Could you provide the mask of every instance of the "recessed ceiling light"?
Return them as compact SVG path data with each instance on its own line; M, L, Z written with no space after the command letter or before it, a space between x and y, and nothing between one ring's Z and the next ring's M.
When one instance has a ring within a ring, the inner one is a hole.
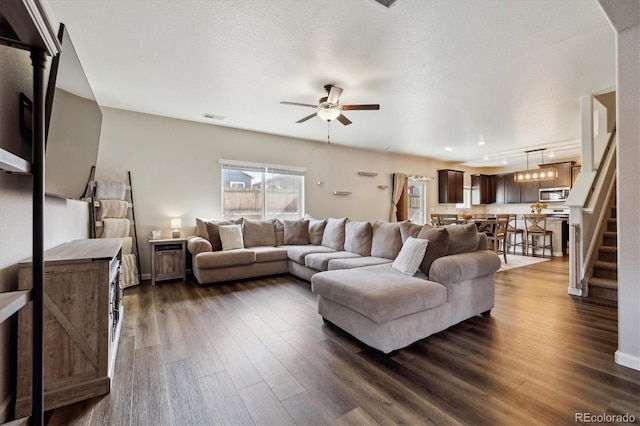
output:
M224 116L208 113L204 113L203 116L204 117L208 119L222 120L226 118L226 116Z
M489 160L489 156L485 154L483 158L485 160Z
M503 164L507 164L507 160L505 159L503 159L501 163Z
M454 150L452 148L447 146L447 147L444 148L446 151L451 152Z
M555 157L555 153L554 152L550 152L548 155L549 158L551 158Z
M385 147L384 149L387 151L392 151L392 148L390 147Z
M478 143L478 145L483 146L481 145L485 145L485 142L482 138Z

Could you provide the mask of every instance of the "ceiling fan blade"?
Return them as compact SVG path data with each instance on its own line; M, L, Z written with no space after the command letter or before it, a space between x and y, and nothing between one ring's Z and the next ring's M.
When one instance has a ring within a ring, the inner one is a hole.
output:
M280 104L288 105L301 106L316 108L318 106L316 105L306 104L302 103L292 102L285 101L281 101Z
M340 96L343 91L343 89L335 86L331 86L331 88L328 94L327 101L328 103L333 104L337 104L339 100Z
M340 109L345 111L352 110L379 110L381 105L377 104L362 104L360 105L342 105L341 104Z
M342 114L340 114L337 118L337 120L341 122L342 124L346 126L352 123L347 117Z
M297 121L296 123L302 123L316 116L317 116L317 112L314 112L314 113Z

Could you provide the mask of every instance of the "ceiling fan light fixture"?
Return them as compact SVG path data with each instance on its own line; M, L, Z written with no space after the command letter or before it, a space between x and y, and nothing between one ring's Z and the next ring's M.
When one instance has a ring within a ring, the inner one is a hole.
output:
M335 120L341 113L337 108L333 108L329 107L331 108L325 108L318 111L317 114L319 117L325 121L329 122Z

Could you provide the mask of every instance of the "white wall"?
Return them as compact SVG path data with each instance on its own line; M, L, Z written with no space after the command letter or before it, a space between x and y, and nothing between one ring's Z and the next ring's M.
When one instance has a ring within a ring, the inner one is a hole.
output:
M221 187L219 159L248 161L302 167L306 167L306 212L317 217L348 217L354 220L389 220L391 201L391 174L395 172L433 176L437 176L437 169L448 166L429 159L356 149L235 129L156 116L117 109L103 108L104 114L96 175L100 180L127 180L127 170L132 174L134 205L143 274L149 272L148 236L151 230L162 230L164 238L170 236L169 222L171 217L182 217L183 235L194 235L195 217L219 218L221 214ZM437 179L427 184L428 206L444 211L447 206L437 204ZM377 172L377 177L361 177L357 171ZM336 196L331 193L335 190L352 192L351 196ZM379 189L377 185L390 185L386 190Z

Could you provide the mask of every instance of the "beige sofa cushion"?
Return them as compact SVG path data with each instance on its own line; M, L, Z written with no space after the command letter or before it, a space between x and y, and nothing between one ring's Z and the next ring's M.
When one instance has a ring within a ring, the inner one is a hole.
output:
M311 284L313 293L345 306L365 316L378 324L383 324L400 317L442 305L446 300L446 289L443 285L417 277L406 276L392 268L390 264L353 269L329 271L316 274L312 277Z
M345 225L348 218L329 218L325 227L322 239L322 246L328 247L338 251L344 250L345 234Z
M392 260L384 258L368 256L367 257L363 257L340 259L333 259L329 261L329 265L328 270L350 269L383 264L392 263Z
M372 241L371 256L387 258L392 260L396 258L402 246L402 240L400 230L400 223L395 223L375 221L373 224L373 232Z
M347 221L345 227L345 239L344 250L350 252L363 256L371 256L372 234L372 225L368 222Z
M316 245L321 245L324 232L327 222L326 220L321 220L310 218L304 218L309 220L309 243Z
M263 220L253 220L245 219L243 223L243 231L244 247L271 246L276 246L276 237L273 219Z
M285 248L266 246L261 247L251 247L250 250L254 252L256 256L256 262L260 263L284 260L288 260L287 253L287 249Z
M194 261L194 267L202 269L219 268L231 266L253 264L256 260L256 252L246 249L240 249L236 250L201 253L195 256Z
M284 245L309 245L309 220L284 220Z
M289 246L287 249L287 254L289 259L301 265L305 265L305 257L312 253L332 253L336 250L323 246L307 245L305 246Z
M306 255L304 261L306 267L319 271L326 271L329 267L329 263L331 260L340 259L357 258L361 256L350 252L344 251L337 251L339 252L325 253L313 253Z
M447 255L471 252L476 251L479 243L479 239L476 224L468 224L464 225L450 225L443 227L448 230L449 236L449 245Z
M404 243L410 237L417 238L418 234L422 230L423 226L408 221L400 222L400 228L402 243ZM425 226L431 226L429 225L423 225Z

